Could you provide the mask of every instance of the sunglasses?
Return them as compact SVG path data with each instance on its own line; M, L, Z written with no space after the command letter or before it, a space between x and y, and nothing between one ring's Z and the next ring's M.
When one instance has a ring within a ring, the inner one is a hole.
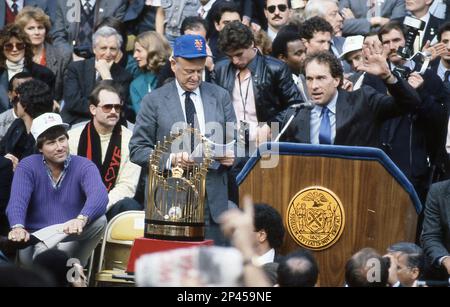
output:
M122 109L123 105L121 104L107 104L100 106L100 105L97 107L101 107L103 112L107 113L111 112L113 108L115 109L116 113L120 113Z
M14 50L15 47L18 51L24 50L26 46L26 44L24 43L6 43L3 47L4 50L9 52Z
M285 12L288 8L288 6L284 4L280 4L276 6L274 5L268 6L267 9L269 12L269 13L273 14L275 11L277 7L280 12Z

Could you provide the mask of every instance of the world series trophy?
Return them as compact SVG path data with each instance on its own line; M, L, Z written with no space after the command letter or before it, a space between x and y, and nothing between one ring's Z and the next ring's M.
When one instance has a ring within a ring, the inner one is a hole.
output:
M206 180L208 168L212 162L210 146L206 140L197 129L189 127L180 130L164 138L164 142L158 142L149 158L149 173L147 203L145 221L145 238L182 241L204 241L204 215ZM173 167L167 167L166 162L177 144L188 144L192 142L197 146L192 155L195 162L193 166L188 168L183 168L178 164Z

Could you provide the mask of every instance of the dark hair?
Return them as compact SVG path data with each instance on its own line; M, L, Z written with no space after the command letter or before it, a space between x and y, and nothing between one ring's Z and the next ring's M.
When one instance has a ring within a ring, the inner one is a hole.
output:
M266 204L255 204L254 209L255 214L254 219L254 225L256 231L265 230L269 244L271 247L276 249L280 247L283 243L284 236L285 232L282 219L280 214L272 207Z
M21 42L25 43L25 47L24 64L25 67L29 67L31 65L33 56L32 45L28 35L24 31L21 27L16 24L7 24L0 32L0 68L7 69L6 64L6 57L3 50L4 46L11 38L15 38Z
M291 1L290 0L286 0L288 8L291 9ZM267 8L267 0L264 0L264 8Z
M388 249L389 252L400 252L407 256L407 266L410 268L418 268L420 273L419 274L419 278L423 274L425 263L425 259L423 251L420 247L413 243L407 242L399 242L390 246Z
M222 2L224 3L220 3L218 7L214 12L213 20L218 24L219 24L222 17L224 13L238 13L241 18L241 12L239 8L232 2Z
M17 87L16 92L19 98L18 102L19 101L27 114L33 119L43 114L48 112L52 112L53 108L53 97L50 89L47 84L39 80L33 79L23 83Z
M305 21L299 29L299 36L304 39L308 40L312 39L317 32L328 32L332 35L334 33L333 29L330 23L329 23L323 18L316 16Z
M343 69L341 64L337 58L332 54L328 51L318 51L307 55L304 62L305 69L307 65L314 61L318 62L320 64L327 64L329 67L331 75L334 78L339 78L340 82L339 87L342 85L343 79Z
M64 135L68 138L69 138L66 128L64 126L58 125L59 126L55 126L48 129L40 135L38 137L36 141L36 147L41 150L43 146L46 141L50 141L55 140L61 136Z
M297 250L285 256L279 264L277 272L278 274L278 283L280 287L314 287L318 279L319 271L317 263L311 252L307 250Z
M15 80L21 79L25 79L32 78L32 76L29 72L25 71L23 71L14 75L10 80L8 84L8 91L13 91L13 84Z
M384 258L377 252L371 248L364 248L352 256L347 262L345 268L345 278L346 282L349 287L386 287L388 281L389 273L388 258ZM380 273L379 271L380 280L369 281L368 277L370 269L376 269L375 264L379 264Z
M252 46L254 42L254 37L252 31L245 25L238 21L233 21L226 25L223 29L219 34L218 46L219 50L221 50L225 53L242 49L246 49Z
M181 35L184 35L186 30L198 30L202 27L205 29L207 37L208 35L208 26L206 21L202 18L198 16L187 16L183 21L181 25L180 32Z
M282 31L284 32L279 32L276 37L272 43L272 56L277 58L281 55L287 57L288 53L287 51L287 47L288 43L299 40L301 41L301 39L298 34L297 32L289 31Z
M122 101L121 93L117 86L115 82L111 80L103 80L99 82L98 83L89 96L88 100L90 105L93 104L91 105L97 106L99 102L99 95L102 90L105 90L109 92L116 93Z
M446 22L442 24L440 25L442 26L440 26L438 31L437 38L440 43L442 36L442 34L445 32L450 31L450 22Z
M405 30L402 24L398 21L390 21L384 25L379 29L378 33L378 37L381 42L382 42L382 35L386 34L392 31L392 30L396 30L400 32L405 38Z

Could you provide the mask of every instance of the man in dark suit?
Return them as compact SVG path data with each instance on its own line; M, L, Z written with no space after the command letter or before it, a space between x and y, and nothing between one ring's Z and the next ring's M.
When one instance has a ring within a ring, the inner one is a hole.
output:
M14 22L16 16L19 11L23 9L24 6L33 6L38 7L45 11L48 15L49 12L47 6L48 6L47 1L55 1L53 0L18 0L16 1L0 1L0 29L6 25Z
M383 119L395 116L420 105L421 101L416 92L404 81L395 77L391 72L381 51L370 47L364 47L365 63L361 70L382 78L392 96L381 94L369 87L365 87L353 92L347 92L339 89L343 79L342 67L337 59L328 52L320 52L308 55L304 63L308 90L309 94L315 105L313 110L301 109L287 131L286 137L288 141L303 143L377 147L379 143L380 127Z
M89 105L88 98L95 86L98 80L113 80L117 85L121 87L122 98L124 102L129 104L129 87L132 77L126 70L116 63L122 43L122 37L111 27L106 26L101 28L93 35L93 51L96 57L87 60L74 62L68 66L64 83L64 104L61 112L65 122L72 125L81 122L90 120L91 116L89 110Z
M346 36L360 34L366 34L373 31L376 31L378 27L382 26L387 23L390 19L403 18L406 14L405 5L404 0L399 0L379 1L379 7L377 7L377 1L371 1L373 4L372 8L368 6L368 1L362 0L340 0L339 5L344 20L343 29L343 34Z
M192 124L199 129L203 136L213 131L207 131L208 126L214 123L217 130L219 124L223 132L227 123L235 123L236 119L229 94L223 89L207 82L201 82L201 76L203 72L207 55L205 39L199 35L183 35L175 40L174 49L174 56L171 60L171 65L175 75L175 80L170 82L147 95L141 103L141 110L138 115L133 135L130 141L130 155L131 161L147 169L149 156L157 143L163 141L176 127L175 123ZM220 215L228 209L228 191L227 186L228 168L234 163L234 157L228 156L217 160L220 165L217 169L209 169L206 179L206 206L205 210L206 238L214 239L216 244L221 245L224 241L217 223ZM192 166L194 162L189 157L190 149L185 148L177 152L172 152L166 164L179 165L185 168ZM217 132L210 138L216 143L222 144L226 142L224 133L219 136Z
M433 279L441 279L448 280L450 273L450 181L443 181L432 185L429 192L426 203L425 208L422 238L422 242L425 253L428 258L429 270L426 278Z
M109 16L122 20L125 14L127 6L127 0L52 0L57 1L55 21L53 27L53 36L54 44L72 50L74 45L81 46L87 46L92 43L91 38L96 26L101 23L103 19Z

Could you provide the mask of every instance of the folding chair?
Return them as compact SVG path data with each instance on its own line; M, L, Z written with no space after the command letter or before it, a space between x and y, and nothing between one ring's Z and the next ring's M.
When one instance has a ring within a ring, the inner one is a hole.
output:
M144 211L126 211L114 217L107 225L104 238L102 242L99 259L98 270L95 277L95 286L102 282L111 283L117 283L128 284L132 282L121 279L113 278L113 275L118 274L124 274L129 256L131 247L135 238L142 237L144 234L144 223L145 215Z

